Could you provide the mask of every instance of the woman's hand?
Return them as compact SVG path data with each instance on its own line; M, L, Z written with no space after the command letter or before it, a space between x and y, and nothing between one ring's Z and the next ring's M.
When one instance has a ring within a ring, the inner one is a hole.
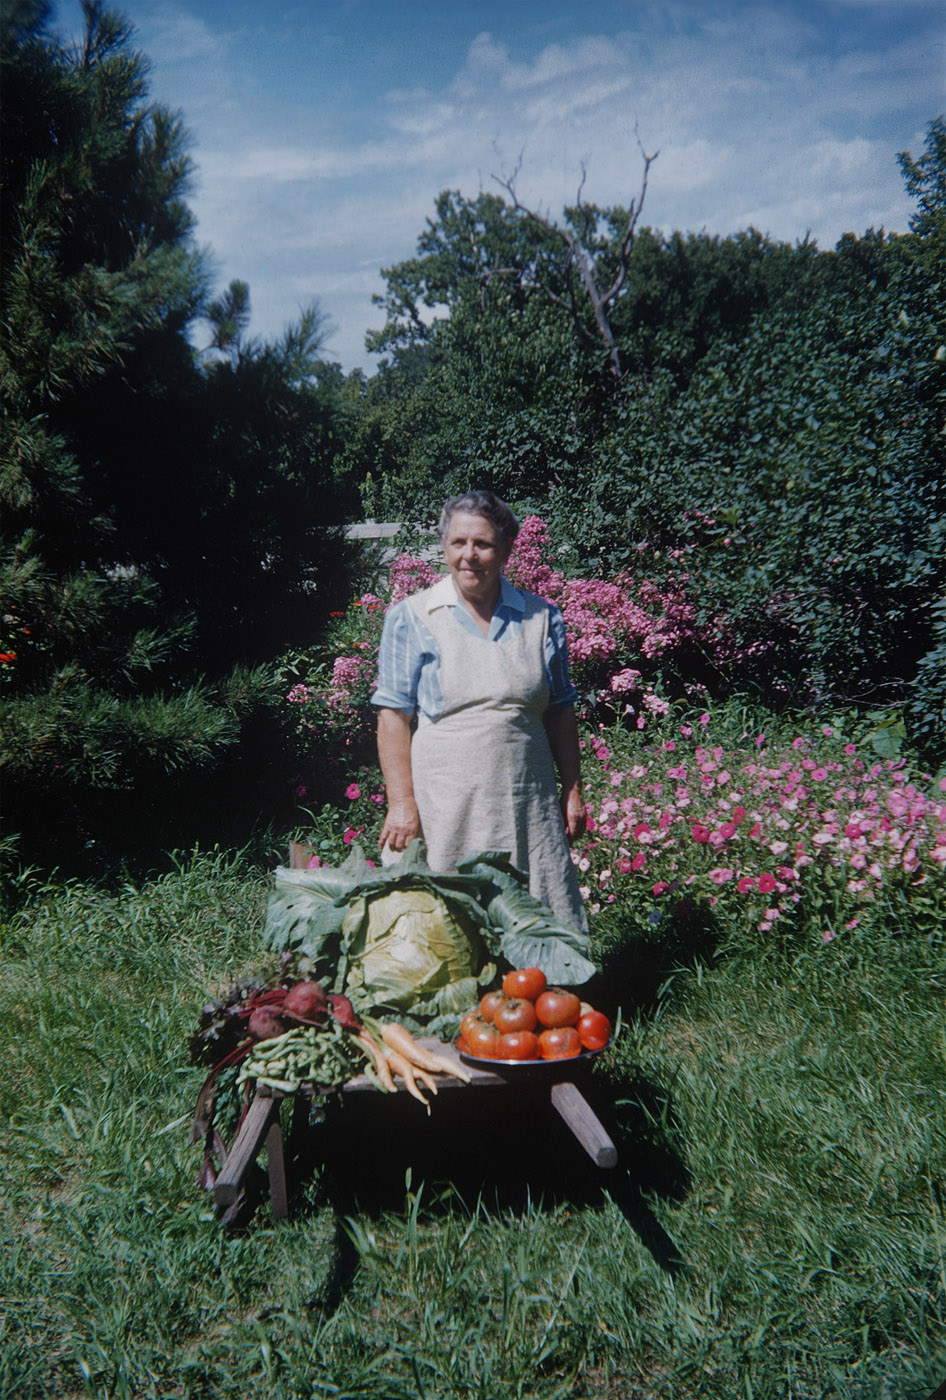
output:
M561 807L569 841L573 842L583 836L586 830L587 822L587 809L580 788L574 787L562 792Z
M420 818L413 790L411 767L411 715L381 707L378 714L378 753L388 797L388 807L378 844L382 849L387 845L393 852L402 852L420 833Z
M573 842L581 837L586 830L587 814L581 788L580 757L577 723L573 707L569 705L544 716L543 721L562 786L560 804L569 841Z
M417 807L412 798L391 803L388 808L378 844L382 849L386 845L393 851L402 852L420 833L420 821Z

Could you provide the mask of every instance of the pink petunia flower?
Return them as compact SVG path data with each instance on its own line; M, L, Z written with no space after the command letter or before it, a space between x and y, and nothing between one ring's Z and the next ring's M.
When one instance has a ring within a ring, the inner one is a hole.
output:
M737 888L740 893L748 893L755 890L755 880L750 876L742 876L737 883Z
M350 800L357 800L361 795L361 790L357 783L353 782L346 789L346 797Z
M763 894L770 893L777 888L777 882L773 876L767 872L763 872L758 878L757 886L759 891Z

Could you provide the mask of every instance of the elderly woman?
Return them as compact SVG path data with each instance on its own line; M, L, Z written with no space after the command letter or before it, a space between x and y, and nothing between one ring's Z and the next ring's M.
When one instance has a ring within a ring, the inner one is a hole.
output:
M466 856L485 850L508 850L513 864L527 876L530 892L578 929L588 928L568 845L585 831L574 690L569 678L564 622L559 611L540 597L515 589L502 574L519 529L512 511L490 491L473 491L446 501L438 526L448 572L438 583L396 604L386 616L380 647L378 685L371 702L378 707L378 748L389 804L380 840L393 852L401 852L416 836L423 835L431 868L447 872Z

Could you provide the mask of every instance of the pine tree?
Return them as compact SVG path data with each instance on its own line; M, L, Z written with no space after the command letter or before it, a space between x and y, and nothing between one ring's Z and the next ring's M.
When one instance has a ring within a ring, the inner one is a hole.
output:
M275 348L245 340L249 290L241 283L211 303L207 269L193 239L193 220L185 199L191 169L181 119L148 102L146 59L131 47L129 25L97 0L84 0L84 37L70 47L51 33L48 4L20 0L5 5L1 22L3 102L0 366L0 752L7 828L21 833L26 857L54 830L101 843L108 831L147 826L150 813L171 819L163 838L175 842L186 834L173 813L196 808L193 785L237 761L249 692L261 693L262 677L227 679L234 662L259 663L289 641L312 640L320 603L331 608L345 580L346 551L338 529L346 501L331 472L339 431L337 399L318 387L316 309ZM202 357L188 335L201 315L209 317L220 356Z

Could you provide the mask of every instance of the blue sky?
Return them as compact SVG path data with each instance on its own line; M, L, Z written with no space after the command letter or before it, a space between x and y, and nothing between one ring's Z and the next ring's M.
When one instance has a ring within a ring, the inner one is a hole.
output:
M195 179L190 198L199 241L212 251L219 289L236 276L251 284L252 334L274 338L314 298L330 318L327 358L372 370L363 335L382 321L370 298L384 288L380 270L410 256L440 191L451 187L472 198L522 162L517 187L523 201L556 217L574 197L585 165L587 201L626 205L640 190L641 160L634 128L648 153L656 152L641 222L655 228L728 234L750 227L792 243L809 233L826 249L846 231L906 231L911 211L896 161L897 150L922 152L927 123L946 108L946 12L942 0L666 0L255 0L119 0L114 6L135 24L137 46L151 59L151 98L181 111L192 138ZM76 34L82 24L78 0L55 6L54 23L62 33Z

